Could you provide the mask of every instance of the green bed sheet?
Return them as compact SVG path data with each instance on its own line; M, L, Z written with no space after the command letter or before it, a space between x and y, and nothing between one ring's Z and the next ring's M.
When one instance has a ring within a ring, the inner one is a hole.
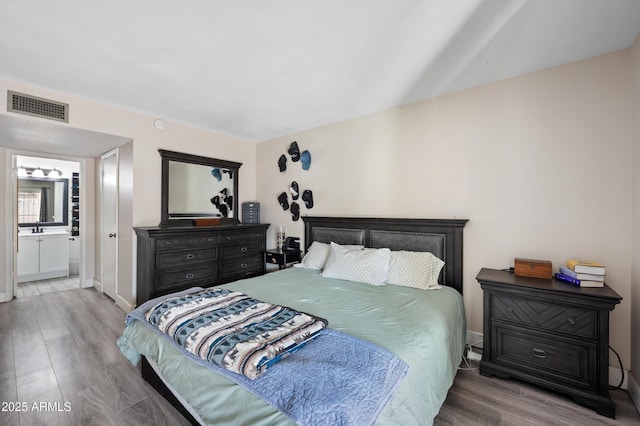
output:
M392 285L378 287L356 282L325 278L318 271L299 268L291 268L221 286L243 292L263 301L288 306L307 313L328 319L330 327L372 342L394 353L409 365L408 374L399 386L395 396L378 418L378 425L430 425L437 414L453 381L463 352L466 329L466 322L462 297L456 290L445 287L439 290L422 290ZM158 371L166 381L198 415L205 424L254 425L280 425L293 424L292 420L270 405L235 383L187 359L169 343L160 338L137 321L126 327L123 335L130 348L156 363Z

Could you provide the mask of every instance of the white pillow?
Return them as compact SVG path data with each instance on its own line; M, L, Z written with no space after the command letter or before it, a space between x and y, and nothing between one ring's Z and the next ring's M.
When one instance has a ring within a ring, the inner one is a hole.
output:
M330 244L314 241L308 249L307 252L303 258L301 263L303 268L310 269L322 270L324 267L329 254ZM364 246L358 245L344 245L343 247L350 250L362 250Z
M329 244L314 241L308 249L305 255L302 260L302 266L307 269L313 269L320 270L324 267L330 248Z
M440 289L438 282L440 272L445 263L440 259L431 253L427 252L399 251L392 251L388 274L387 283L390 284L411 287L421 289Z
M384 285L387 279L387 275L390 261L391 252L388 248L353 250L339 245L332 242L322 277L333 278L362 282L378 286Z

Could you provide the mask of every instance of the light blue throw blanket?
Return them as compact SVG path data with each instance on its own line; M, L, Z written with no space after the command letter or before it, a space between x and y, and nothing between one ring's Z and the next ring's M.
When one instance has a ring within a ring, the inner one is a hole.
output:
M194 361L232 380L269 403L301 425L330 425L347 424L370 425L374 423L385 406L391 399L397 387L408 371L408 365L392 353L378 346L350 335L326 328L317 338L295 353L269 368L268 372L254 380L207 362L186 351L145 319L146 312L162 300L172 296L165 296L145 303L127 316L127 326L134 320L139 320L155 333L172 342L181 352ZM135 366L141 357L129 348L125 334L118 341L118 346ZM198 288L172 295L185 294L202 289Z

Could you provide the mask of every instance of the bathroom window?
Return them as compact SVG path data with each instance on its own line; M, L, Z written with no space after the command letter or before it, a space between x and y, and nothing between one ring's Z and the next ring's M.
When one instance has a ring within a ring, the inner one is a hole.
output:
M18 192L18 223L33 223L40 221L41 203L41 192Z

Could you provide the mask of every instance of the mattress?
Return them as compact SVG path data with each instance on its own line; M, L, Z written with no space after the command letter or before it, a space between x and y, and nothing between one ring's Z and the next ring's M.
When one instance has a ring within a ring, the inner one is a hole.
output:
M328 319L330 328L344 332L378 345L392 352L409 365L409 372L398 387L394 397L383 410L376 423L380 425L431 425L451 386L463 353L466 325L462 296L454 289L446 287L436 290L422 290L394 285L374 286L362 283L321 277L319 271L300 268L290 268L284 270L224 285L223 287L243 292L265 302L287 306L309 314ZM123 336L132 350L147 357L164 380L205 424L287 425L294 424L292 420L264 401L230 380L186 358L166 340L159 338L143 324L133 320L125 329Z

